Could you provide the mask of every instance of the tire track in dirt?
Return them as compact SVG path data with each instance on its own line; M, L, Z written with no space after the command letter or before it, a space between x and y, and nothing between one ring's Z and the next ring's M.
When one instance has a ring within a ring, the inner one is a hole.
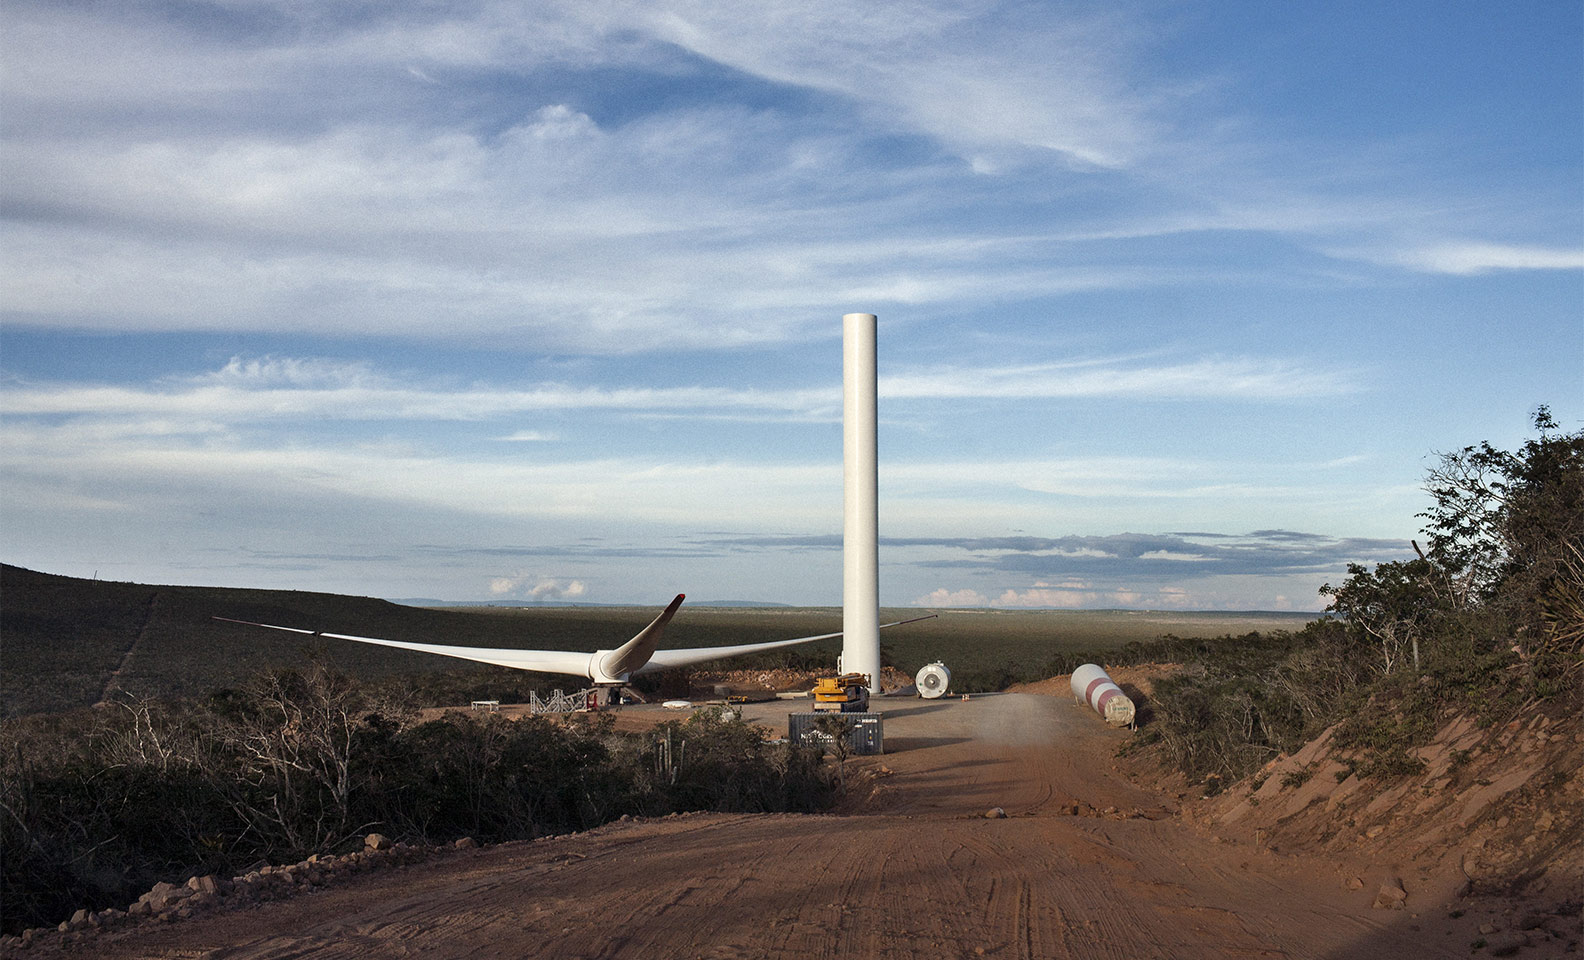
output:
M96 704L108 703L110 698L119 684L119 680L130 663L135 653L146 637L157 604L161 595L157 590L150 595L142 621L117 665L106 678Z

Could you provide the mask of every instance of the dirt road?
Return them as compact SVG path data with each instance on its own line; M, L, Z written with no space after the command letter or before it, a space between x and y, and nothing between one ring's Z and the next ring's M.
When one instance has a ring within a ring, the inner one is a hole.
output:
M461 852L435 862L372 874L293 899L106 935L77 949L108 958L485 957L626 958L909 958L914 957L1081 958L1469 957L1470 937L1448 914L1455 906L1412 890L1405 912L1370 908L1387 864L1349 891L1337 866L1215 840L1172 815L1170 803L1131 785L1112 770L1114 750L1126 733L1107 729L1093 714L1063 698L1003 693L962 701L876 701L886 715L887 775L862 780L853 813L841 815L697 815L618 823L582 835ZM784 729L785 704L764 704L748 712ZM1004 808L1006 819L986 819L990 807Z

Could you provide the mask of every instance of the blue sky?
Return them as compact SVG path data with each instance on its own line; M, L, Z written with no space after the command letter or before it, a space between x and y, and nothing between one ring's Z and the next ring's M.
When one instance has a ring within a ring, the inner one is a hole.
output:
M810 604L841 602L840 315L859 310L880 315L882 601L888 604L1313 610L1347 564L1404 557L1426 503L1420 482L1435 453L1481 440L1516 445L1540 403L1572 430L1584 416L1584 15L1574 3L900 3L838 4L568 3L10 2L0 9L0 557L52 573L136 581L314 589L389 597L661 603L669 594Z

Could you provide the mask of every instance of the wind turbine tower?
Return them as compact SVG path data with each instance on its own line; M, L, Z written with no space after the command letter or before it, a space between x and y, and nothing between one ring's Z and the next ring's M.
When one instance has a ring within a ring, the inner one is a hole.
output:
M880 692L880 660L878 578L878 512L876 315L852 312L843 317L844 459L844 586L842 671L869 674L871 693Z

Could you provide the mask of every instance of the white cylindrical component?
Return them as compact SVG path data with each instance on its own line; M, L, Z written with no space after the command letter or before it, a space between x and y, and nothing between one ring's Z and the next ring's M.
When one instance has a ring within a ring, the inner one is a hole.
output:
M1135 706L1099 665L1085 664L1077 668L1071 676L1071 688L1077 701L1085 702L1110 724L1122 725L1131 724L1135 716Z
M878 594L878 496L876 315L854 312L843 317L844 456L844 583L842 670L868 674L872 693L880 689L879 599Z
M944 696L948 690L950 683L950 673L943 663L938 661L925 666L918 671L915 679L916 687L920 696L926 699L935 699Z

